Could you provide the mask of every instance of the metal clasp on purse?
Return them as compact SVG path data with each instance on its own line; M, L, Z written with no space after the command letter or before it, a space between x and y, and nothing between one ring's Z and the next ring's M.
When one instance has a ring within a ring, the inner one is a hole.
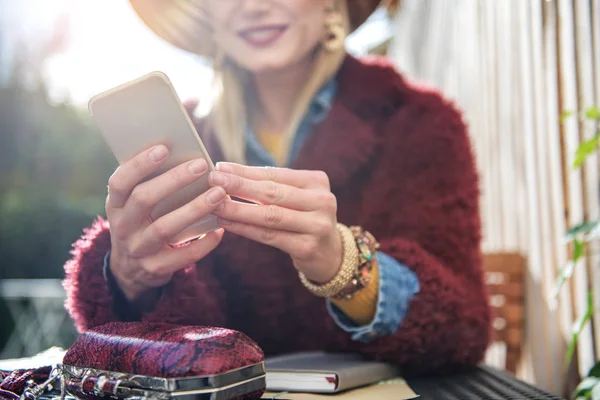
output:
M81 397L106 397L133 400L149 399L154 400L168 400L174 398L194 400L212 399L219 393L222 398L234 398L255 391L261 390L265 385L265 377L264 362L255 364L218 375L177 378L163 378L104 371L90 368L73 367L60 364L51 372L49 379L40 385L28 387L19 400L52 400L77 399Z

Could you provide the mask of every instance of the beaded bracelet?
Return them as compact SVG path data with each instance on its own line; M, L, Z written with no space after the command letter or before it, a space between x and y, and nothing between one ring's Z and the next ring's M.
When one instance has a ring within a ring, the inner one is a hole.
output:
M309 281L303 273L299 272L300 279L306 288L314 294L320 297L328 297L343 300L350 300L356 292L366 287L371 282L371 273L376 252L379 250L380 246L371 233L358 226L354 226L350 228L338 223L338 230L342 237L344 251L343 262L338 274L330 281L323 285L318 285Z
M330 281L325 284L321 285L313 283L301 272L299 272L300 279L304 286L315 295L321 297L333 297L339 293L350 284L355 277L360 260L358 247L351 229L342 224L336 224L342 238L343 246L343 260L342 265L336 276Z

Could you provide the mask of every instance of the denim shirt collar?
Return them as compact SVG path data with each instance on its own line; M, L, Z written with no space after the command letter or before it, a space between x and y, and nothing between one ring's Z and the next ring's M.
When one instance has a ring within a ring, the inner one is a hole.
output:
M318 123L325 119L331 107L337 91L337 83L334 78L332 79L324 85L314 97L308 109L307 116L310 121L314 123Z
M314 126L324 120L327 116L330 110L337 91L338 86L335 79L331 79L319 90L313 98L308 108L307 112L300 123L291 148L291 153L287 167L294 161L306 139L312 131ZM249 125L246 130L246 137L247 147L246 152L248 164L255 166L275 166L276 162L272 156L262 145Z

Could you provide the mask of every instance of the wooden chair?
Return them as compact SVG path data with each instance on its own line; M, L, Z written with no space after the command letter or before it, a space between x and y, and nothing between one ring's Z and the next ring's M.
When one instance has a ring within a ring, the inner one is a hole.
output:
M491 253L484 255L483 263L487 285L489 289L490 301L493 311L493 317L494 341L503 343L506 350L504 368L514 374L520 361L522 352L522 345L524 338L524 274L526 266L526 259L519 253Z

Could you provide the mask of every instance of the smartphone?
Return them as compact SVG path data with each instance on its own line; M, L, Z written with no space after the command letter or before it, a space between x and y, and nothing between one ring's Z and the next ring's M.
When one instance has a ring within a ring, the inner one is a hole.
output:
M98 125L105 140L120 164L124 163L144 150L159 144L165 145L169 150L169 156L159 169L144 180L149 180L180 164L199 158L205 158L211 172L215 167L190 118L167 76L161 72L153 72L94 96L89 102L89 111L93 119ZM190 202L210 188L208 173L196 181L160 201L151 212L150 219L154 220ZM195 222L169 241L169 245L178 245L201 237L207 233L219 228L216 216L211 214Z

